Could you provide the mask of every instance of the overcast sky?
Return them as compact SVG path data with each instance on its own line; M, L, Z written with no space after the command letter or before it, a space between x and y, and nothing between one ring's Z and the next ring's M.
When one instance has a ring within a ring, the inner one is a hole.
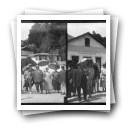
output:
M68 34L74 36L72 37L76 37L85 33L88 32L92 33L94 30L95 32L101 34L104 38L106 35L106 23L68 23Z
M101 34L104 38L106 35L106 23L68 23L67 28L68 26L68 34L74 37L78 36L87 32L93 33L91 32L96 31L94 32ZM28 38L29 31L34 23L21 23L21 40L24 40Z
M27 39L29 34L29 30L30 30L34 23L21 23L21 40L23 40Z

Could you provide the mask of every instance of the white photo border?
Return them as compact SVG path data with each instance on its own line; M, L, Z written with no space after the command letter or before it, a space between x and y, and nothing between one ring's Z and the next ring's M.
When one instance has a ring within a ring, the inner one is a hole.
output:
M17 18L17 110L110 110L110 15L18 15ZM21 85L21 21L24 20L90 20L106 20L106 105L72 105L51 105L21 105L21 89L20 91Z

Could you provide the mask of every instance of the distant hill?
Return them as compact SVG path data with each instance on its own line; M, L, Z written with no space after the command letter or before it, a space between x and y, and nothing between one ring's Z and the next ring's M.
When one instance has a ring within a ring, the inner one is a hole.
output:
M68 34L68 40L69 40L73 38L74 38L74 37Z

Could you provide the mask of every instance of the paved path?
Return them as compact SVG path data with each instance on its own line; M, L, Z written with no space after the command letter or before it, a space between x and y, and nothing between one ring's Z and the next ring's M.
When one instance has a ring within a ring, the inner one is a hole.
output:
M106 103L106 93L104 92L100 92L98 93L92 94L92 96L88 101L84 102L83 95L82 98L82 102L84 103ZM68 102L71 103L79 103L78 98L78 96L73 97L69 98Z
M66 96L61 94L61 93L53 93L49 94L22 94L21 97L21 102L24 103L64 103L64 96Z

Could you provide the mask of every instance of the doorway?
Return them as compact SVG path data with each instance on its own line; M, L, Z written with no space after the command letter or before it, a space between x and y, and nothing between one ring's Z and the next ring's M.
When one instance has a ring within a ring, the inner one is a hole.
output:
M101 57L96 57L96 63L98 63L99 69L100 71L101 69Z
M76 62L77 64L79 61L79 56L72 56L72 60Z

